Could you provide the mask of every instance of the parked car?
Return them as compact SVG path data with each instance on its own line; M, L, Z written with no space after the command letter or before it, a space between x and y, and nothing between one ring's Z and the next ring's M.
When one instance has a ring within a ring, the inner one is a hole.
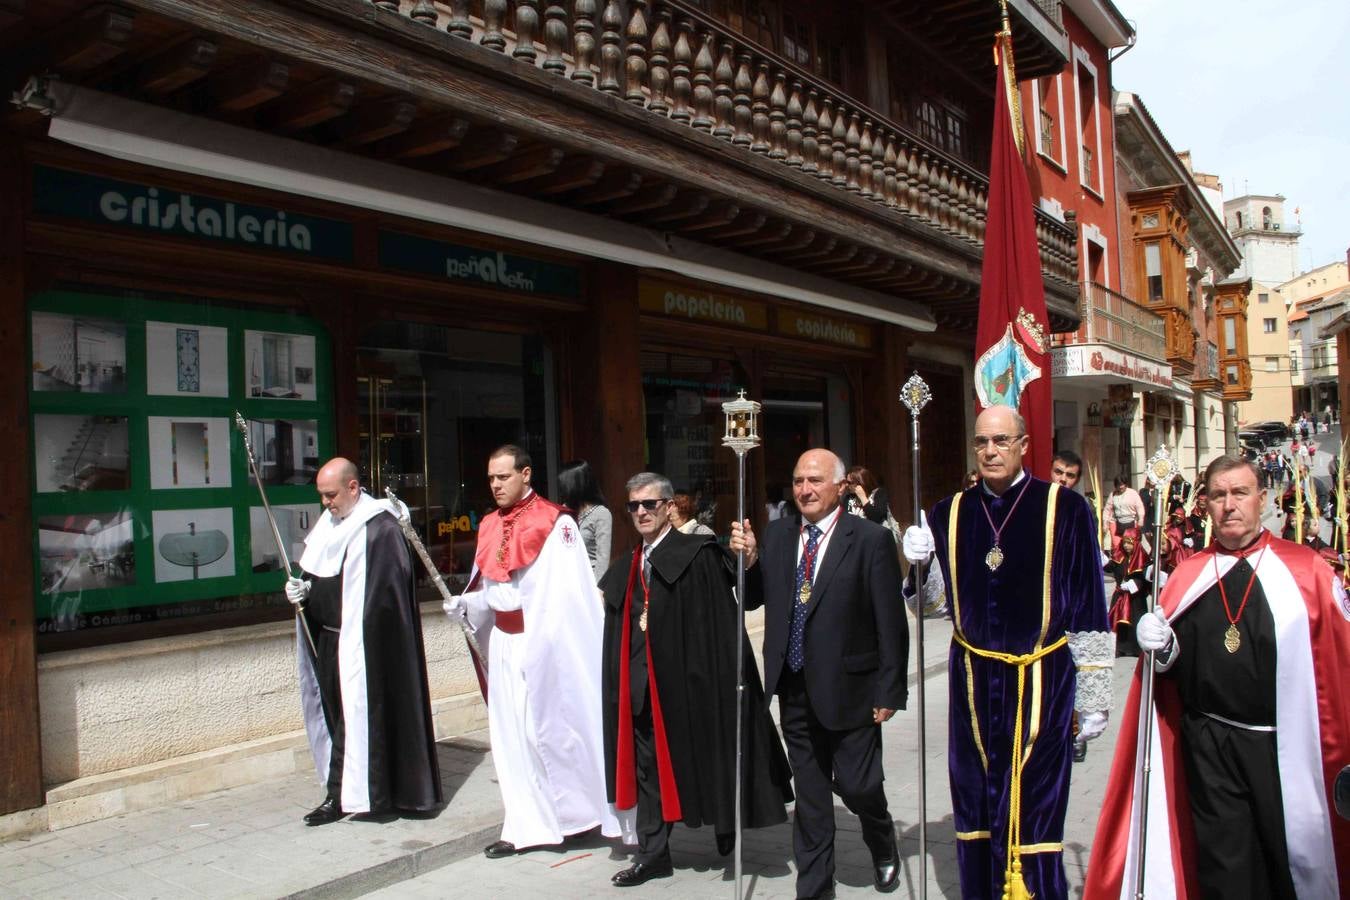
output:
M1264 452L1268 446L1272 445L1276 442L1265 433L1251 430L1242 430L1237 433L1238 441L1260 452Z
M1277 443L1290 439L1291 435L1287 423L1272 420L1260 422L1247 426L1246 430L1260 432L1270 435L1271 440Z

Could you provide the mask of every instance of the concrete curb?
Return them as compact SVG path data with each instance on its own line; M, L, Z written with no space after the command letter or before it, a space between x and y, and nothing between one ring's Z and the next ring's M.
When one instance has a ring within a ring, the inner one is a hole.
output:
M499 822L452 838L443 842L418 848L407 854L293 893L284 895L282 900L343 900L360 897L379 889L395 885L479 853L500 834L501 824Z

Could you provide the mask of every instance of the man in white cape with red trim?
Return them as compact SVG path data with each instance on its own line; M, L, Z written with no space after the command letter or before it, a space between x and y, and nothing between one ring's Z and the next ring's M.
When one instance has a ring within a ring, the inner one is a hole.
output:
M488 463L488 481L498 508L480 521L475 564L465 593L444 604L451 617L466 617L488 662L485 683L491 747L505 814L500 839L484 849L489 858L506 858L533 848L559 846L566 837L600 827L603 835L635 842L632 812L618 816L607 802L601 705L603 607L579 528L569 511L541 497L529 486L532 473L528 452L516 445L504 445L493 452Z
M1204 477L1216 541L1177 567L1160 598L1161 610L1141 617L1137 629L1140 645L1157 659L1148 787L1144 896L1150 898L1246 897L1330 900L1350 892L1350 823L1336 816L1333 803L1334 777L1350 760L1350 694L1344 682L1350 662L1350 606L1341 582L1313 550L1275 537L1260 525L1266 498L1253 465L1226 455L1209 464ZM1126 708L1089 863L1084 897L1090 900L1134 897L1139 824L1139 738L1140 673L1150 657L1142 658Z

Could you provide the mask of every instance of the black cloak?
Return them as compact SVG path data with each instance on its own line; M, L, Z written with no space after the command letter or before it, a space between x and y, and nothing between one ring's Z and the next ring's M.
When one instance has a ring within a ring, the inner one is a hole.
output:
M791 800L790 769L766 702L751 646L738 617L733 588L735 568L711 535L686 535L671 528L652 552L647 641L680 808L680 820L692 828L711 823L718 834L734 833L736 650L738 642L744 659L743 825L753 829L786 821L785 803ZM619 555L599 583L605 602L603 686L607 793L610 803L616 802L619 748L620 688L623 639L626 628L625 602L633 568L633 552ZM633 578L631 614L635 620L642 610L643 594L638 578Z

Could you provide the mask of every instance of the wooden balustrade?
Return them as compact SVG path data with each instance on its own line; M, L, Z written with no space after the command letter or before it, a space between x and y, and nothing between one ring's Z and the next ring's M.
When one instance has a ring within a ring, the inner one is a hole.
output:
M483 0L481 18L471 17L469 0L451 0L435 5L429 0L369 0L373 5L458 37L612 96L798 170L969 244L982 245L986 228L988 179L811 73L775 55L677 0L574 0L570 3L529 0ZM1044 272L1070 284L1078 280L1075 229L1037 210L1036 229Z

